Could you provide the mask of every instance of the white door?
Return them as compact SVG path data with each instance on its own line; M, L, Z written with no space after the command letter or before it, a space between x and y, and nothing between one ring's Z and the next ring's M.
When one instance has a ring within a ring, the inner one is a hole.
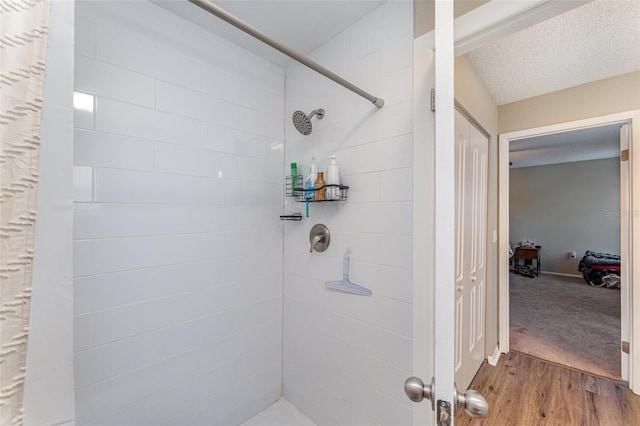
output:
M434 380L435 420L437 425L453 423L453 416L456 410L454 375L454 366L455 330L454 326L455 298L455 214L455 183L454 72L453 1L435 1L435 133L434 156L435 166L434 211L434 328Z
M455 255L455 160L454 98L453 1L439 0L435 2L435 51L430 45L428 37L422 36L416 39L414 62L414 172L414 302L414 375L405 382L405 392L410 399L422 403L413 405L413 425L452 425L457 404L476 416L486 415L486 403L480 395L469 391L459 394L455 392ZM435 115L431 110L429 92L435 87Z
M455 383L462 389L466 389L482 364L484 357L484 337L486 262L486 226L488 139L457 110L455 116L455 192L456 196L455 221L455 290Z

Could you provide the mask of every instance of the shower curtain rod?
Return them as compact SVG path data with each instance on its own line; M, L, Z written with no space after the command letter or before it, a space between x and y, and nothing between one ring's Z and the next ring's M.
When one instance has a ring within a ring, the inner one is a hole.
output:
M302 64L321 74L373 103L376 107L381 108L384 104L384 100L376 97L363 90L355 85L289 47L275 40L223 9L207 0L187 0L195 5L223 20L255 38L261 41Z

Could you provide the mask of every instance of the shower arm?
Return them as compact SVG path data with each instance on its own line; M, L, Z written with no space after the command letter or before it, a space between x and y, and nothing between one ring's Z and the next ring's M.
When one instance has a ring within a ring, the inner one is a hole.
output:
M384 104L384 100L374 96L322 66L296 51L285 45L275 40L223 9L207 0L188 0L188 1L221 19L266 44L313 70L319 73L346 88L372 102L376 107L381 108Z

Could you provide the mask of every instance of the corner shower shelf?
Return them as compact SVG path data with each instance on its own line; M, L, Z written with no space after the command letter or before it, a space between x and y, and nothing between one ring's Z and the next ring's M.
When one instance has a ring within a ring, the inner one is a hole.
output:
M294 197L296 202L325 202L346 201L348 197L347 196L348 186L337 184L327 184L321 187L310 189L303 189L303 177L301 175L297 176L296 175L295 186L293 184L294 181L291 175L286 177L286 197ZM336 196L330 199L320 200L315 200L315 192L326 188L328 193L330 188L336 188L335 193ZM306 198L307 195L309 199Z

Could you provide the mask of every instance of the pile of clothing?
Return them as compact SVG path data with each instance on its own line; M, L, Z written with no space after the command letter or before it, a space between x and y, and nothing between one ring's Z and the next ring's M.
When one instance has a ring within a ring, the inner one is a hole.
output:
M585 254L579 263L578 268L586 282L591 285L597 287L620 288L620 256L611 254L594 252L587 250Z

